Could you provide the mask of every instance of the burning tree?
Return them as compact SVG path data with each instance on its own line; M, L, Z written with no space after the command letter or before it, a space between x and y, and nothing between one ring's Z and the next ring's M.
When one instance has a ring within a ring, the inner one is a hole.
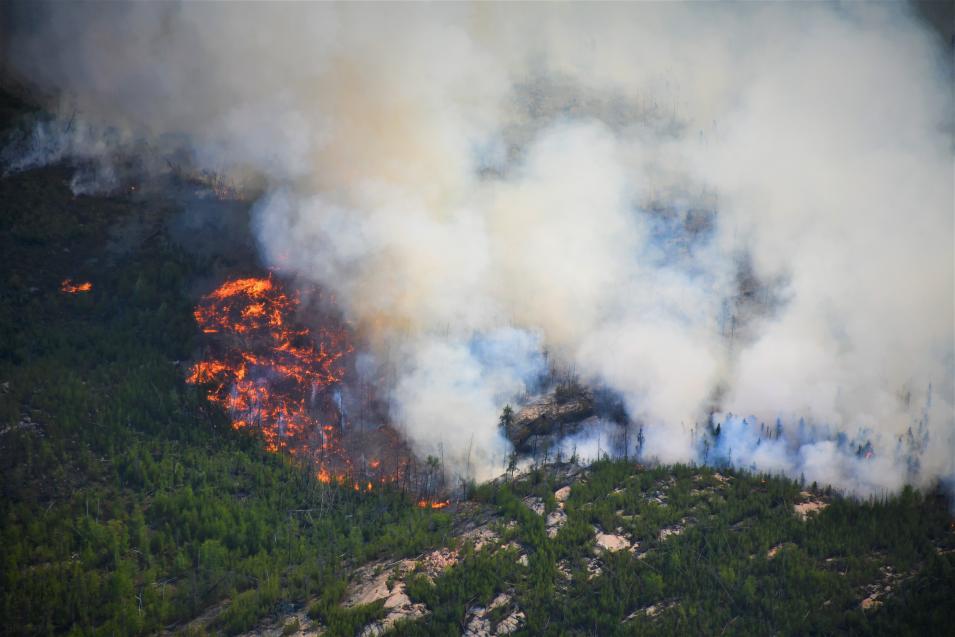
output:
M416 493L418 507L442 508L449 503L437 497L445 490L442 462L429 458L424 471L417 471L417 463L408 458L403 440L386 423L373 428L349 426L342 400L347 355L352 351L346 327L333 323L312 331L294 319L301 305L300 295L287 293L278 281L270 276L233 279L203 297L193 313L197 323L209 340L203 357L191 366L187 381L207 388L207 399L224 407L234 429L251 429L260 433L269 452L285 452L314 466L314 474L321 483L336 483L364 493L374 490L375 484L396 483Z
M318 478L325 483L351 475L351 462L341 445L341 428L333 400L326 391L340 382L344 372L343 356L351 350L344 329L322 329L316 332L295 324L293 317L300 304L299 296L287 294L270 275L264 278L245 278L228 281L203 298L193 314L202 331L212 337L206 355L193 365L187 381L208 387L208 399L225 407L235 429L252 428L260 431L270 452L282 450L316 463Z

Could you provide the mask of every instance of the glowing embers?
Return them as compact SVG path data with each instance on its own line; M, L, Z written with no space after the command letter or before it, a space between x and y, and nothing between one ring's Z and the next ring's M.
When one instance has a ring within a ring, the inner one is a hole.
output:
M194 316L203 331L207 333L255 334L270 329L276 331L276 337L283 340L283 344L287 346L289 339L308 335L308 330L303 329L296 331L284 329L286 317L292 313L299 303L297 298L287 296L273 282L270 278L246 278L226 282L204 298L202 303L195 309Z
M212 337L206 355L192 366L187 382L208 386L208 399L224 406L235 429L251 428L261 431L267 449L271 451L285 450L295 456L318 463L318 478L324 482L342 480L351 473L350 462L342 447L340 427L327 422L338 422L333 398L325 390L341 380L344 368L343 357L350 350L343 330L321 330L314 332L295 324L294 315L300 304L298 296L287 294L276 281L269 277L236 279L227 282L203 298L194 311L195 318L202 331Z
M87 282L73 283L71 279L67 278L61 282L60 289L60 293L75 294L88 292L92 290L92 282Z

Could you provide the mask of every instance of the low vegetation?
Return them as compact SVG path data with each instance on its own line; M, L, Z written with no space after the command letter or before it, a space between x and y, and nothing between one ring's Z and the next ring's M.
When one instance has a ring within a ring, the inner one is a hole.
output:
M483 485L475 496L496 506L502 519L518 521L517 539L529 558L526 568L517 567L505 554L468 556L432 584L409 587L412 597L437 609L431 617L403 629L400 634L457 635L466 622L467 606L485 605L499 592L506 591L527 617L519 635L755 634L943 634L955 619L955 610L944 600L955 592L955 536L946 500L938 494L924 496L909 488L898 495L861 502L810 490L786 478L684 466L644 468L627 462L604 460L591 466L583 479L574 480L565 507L567 521L553 539L544 534L544 519L521 502L529 494L546 499L567 483L551 466L538 469L519 481ZM611 551L595 547L594 534L603 530L619 535L630 549ZM828 505L804 519L796 513L795 505L809 498ZM874 603L863 603L875 591Z

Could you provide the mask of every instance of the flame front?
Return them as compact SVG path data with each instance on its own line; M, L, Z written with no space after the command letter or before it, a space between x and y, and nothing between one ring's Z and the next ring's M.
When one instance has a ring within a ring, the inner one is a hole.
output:
M187 382L209 386L208 399L225 406L235 429L254 428L261 431L267 450L284 450L293 455L316 463L318 480L344 482L351 473L351 463L341 444L339 426L319 421L317 405L319 397L329 400L325 390L339 382L344 371L343 356L350 350L343 330L321 330L316 333L299 326L292 326L292 316L301 303L298 296L286 294L272 277L232 279L204 297L193 313L203 333L214 335L209 354L192 366Z
M422 499L417 502L417 507L424 509L428 508L433 509L442 509L447 507L451 504L449 500L434 501L430 500Z
M74 294L88 292L92 290L92 282L83 282L74 284L69 278L62 281L60 287L60 292L65 293Z

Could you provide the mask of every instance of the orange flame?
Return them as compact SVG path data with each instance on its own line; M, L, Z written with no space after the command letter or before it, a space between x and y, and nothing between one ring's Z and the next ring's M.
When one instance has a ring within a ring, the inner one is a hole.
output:
M417 505L419 508L442 509L450 505L450 501L446 500L442 501L431 501L422 499L417 502Z
M76 284L73 283L71 279L67 278L62 281L60 287L60 291L63 293L75 294L88 292L92 290L92 282L83 282Z
M207 399L223 406L230 413L233 429L256 428L262 432L267 450L275 452L282 450L297 456L311 458L320 466L316 476L322 483L343 482L351 469L350 461L341 446L337 426L321 423L316 415L314 401L321 391L340 382L343 372L343 356L350 350L343 331L321 330L316 334L305 328L291 326L290 318L301 304L298 296L288 295L270 277L235 279L227 282L203 298L193 315L203 333L217 334L212 353L192 366L186 382L208 385Z

